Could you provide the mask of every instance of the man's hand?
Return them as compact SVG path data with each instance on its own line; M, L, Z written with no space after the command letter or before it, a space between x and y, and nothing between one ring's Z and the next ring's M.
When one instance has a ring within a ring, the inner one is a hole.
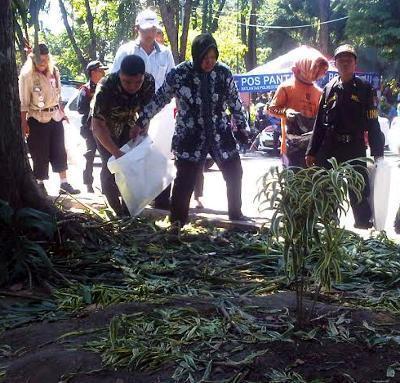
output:
M306 165L307 167L311 167L315 165L316 161L316 157L311 155L307 155L305 158Z
M131 127L129 132L129 136L134 142L138 136L143 133L143 129L139 126L137 125L135 125Z
M296 115L300 113L294 110L295 109L288 108L287 110L286 108L285 114L287 119L291 119L295 118Z

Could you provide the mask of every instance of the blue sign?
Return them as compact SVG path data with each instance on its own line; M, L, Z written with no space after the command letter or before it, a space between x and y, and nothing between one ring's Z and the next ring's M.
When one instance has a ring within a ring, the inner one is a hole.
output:
M242 75L235 75L234 78L240 93L241 92L246 92L250 93L259 92L267 92L271 91L276 90L279 85L291 77L294 73L290 72L289 73L269 74Z
M253 93L257 92L262 93L276 90L281 83L292 77L293 73L290 72L286 73L265 74L243 75L233 75L238 88L239 92L248 93ZM375 89L379 89L380 85L380 75L372 72L356 72L357 76L369 82ZM332 79L338 75L338 73L333 71L328 71L326 75L322 79L317 82L319 86L323 87Z

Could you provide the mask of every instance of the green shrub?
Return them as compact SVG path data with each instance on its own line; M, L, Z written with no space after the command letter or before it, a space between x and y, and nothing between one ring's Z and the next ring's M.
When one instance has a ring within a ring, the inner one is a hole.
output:
M330 161L332 169L313 167L305 169L294 168L272 169L263 177L261 190L258 195L261 205L261 210L274 209L271 221L270 238L283 241L285 269L289 279L296 287L297 301L297 319L300 326L304 318L303 295L312 283L318 294L321 288L330 289L332 282L340 280L341 276L340 266L346 257L343 244L345 239L345 229L339 226L340 215L349 209L349 191L354 192L359 200L364 186L363 176L356 170L359 165L352 165L351 161L339 164L333 157Z

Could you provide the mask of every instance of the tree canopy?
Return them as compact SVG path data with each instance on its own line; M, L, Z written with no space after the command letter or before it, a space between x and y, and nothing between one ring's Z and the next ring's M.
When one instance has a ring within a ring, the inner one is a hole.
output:
M229 64L234 71L244 72L301 44L315 46L330 57L336 45L345 42L352 42L364 53L360 55L361 65L369 70L380 71L384 74L395 76L400 74L400 66L397 62L400 48L400 2L396 0L366 0L362 2L354 0L187 0L183 3L176 0L151 1L131 0L13 0L16 25L16 41L22 62L25 58L24 47L27 40L32 45L36 38L47 42L56 57L63 76L73 78L82 77L86 63L95 58L105 61L112 61L115 53L121 43L133 38L133 25L136 15L141 9L150 6L160 15L168 42L177 62L190 57L190 42L194 35L208 30L215 34L221 53L222 60ZM48 12L50 1L58 3L63 18L64 32L54 34L40 27L39 14Z

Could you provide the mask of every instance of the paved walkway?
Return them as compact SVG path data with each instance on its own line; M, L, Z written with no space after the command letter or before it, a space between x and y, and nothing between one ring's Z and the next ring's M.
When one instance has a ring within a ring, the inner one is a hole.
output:
M259 226L267 221L272 214L271 210L259 212L259 204L255 199L259 186L259 179L271 166L280 166L280 159L263 156L259 154L250 154L242 157L243 175L243 213L253 219L253 223ZM204 193L204 210L191 209L191 213L197 216L222 222L228 222L227 211L226 190L222 175L214 164L209 172L205 172ZM68 177L70 182L73 186L81 189L82 193L75 197L81 202L98 208L105 207L105 201L100 191L100 182L99 178L100 168L100 159L96 158L94 174L94 182L95 194L86 193L86 189L82 182L82 173L85 162L83 157L84 147L82 142L69 143L69 166ZM390 237L400 241L400 235L396 235L393 229L394 218L400 202L400 195L397 191L400 184L400 178L399 157L390 154L386 157L392 164L392 181L389 205L390 207L387 221L386 230ZM350 210L342 220L342 224L347 228L367 237L373 231L359 230L353 230L354 219ZM58 194L59 183L57 174L51 174L46 186L49 194L54 196ZM146 209L146 214L162 214L167 212ZM79 210L79 203L73 203L71 208Z

